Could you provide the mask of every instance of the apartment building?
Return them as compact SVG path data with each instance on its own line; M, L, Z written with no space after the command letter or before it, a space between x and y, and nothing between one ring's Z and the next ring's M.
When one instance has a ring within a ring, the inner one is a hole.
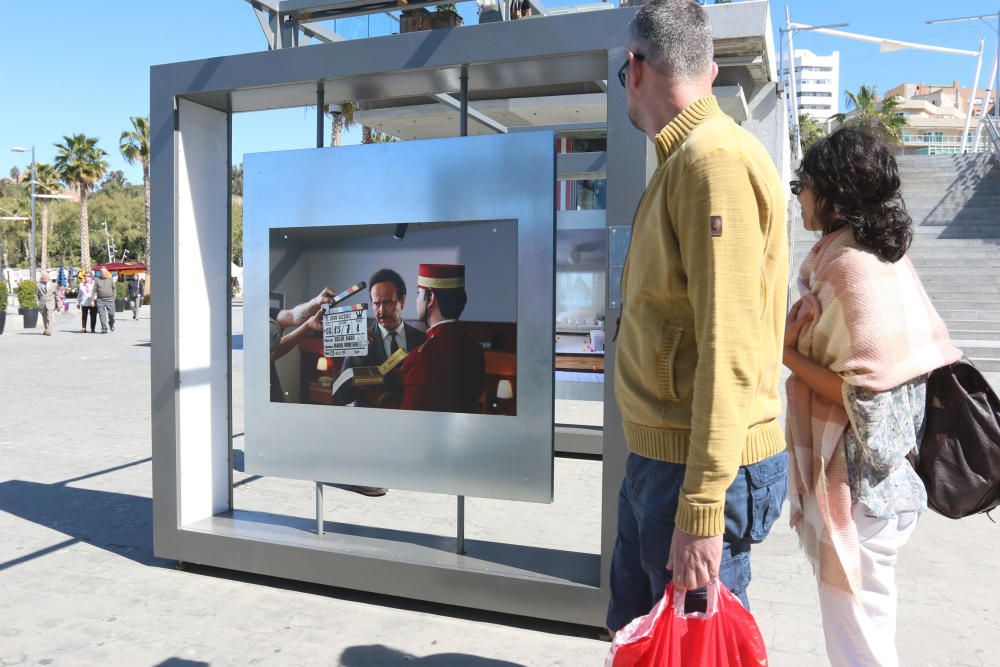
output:
M822 123L839 112L840 86L839 74L840 58L839 50L829 55L818 55L807 49L794 49L794 72L799 113L808 115ZM787 54L782 69L783 88L791 94Z

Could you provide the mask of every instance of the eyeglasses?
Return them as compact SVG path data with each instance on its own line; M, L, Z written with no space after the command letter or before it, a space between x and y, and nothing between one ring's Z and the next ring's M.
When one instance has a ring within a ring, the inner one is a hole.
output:
M791 180L790 185L791 193L796 196L798 196L806 186L805 186L801 180Z
M618 79L623 88L626 86L626 80L627 70L629 66L630 62L627 57L625 62L618 71ZM640 62L645 59L642 54L633 52L633 59Z

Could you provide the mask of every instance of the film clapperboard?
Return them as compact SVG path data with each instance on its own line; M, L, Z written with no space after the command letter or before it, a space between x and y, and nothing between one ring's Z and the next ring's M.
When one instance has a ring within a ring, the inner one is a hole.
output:
M364 356L368 354L367 319L367 304L356 304L351 306L335 307L329 304L324 304L323 331L324 356L329 358L355 356Z

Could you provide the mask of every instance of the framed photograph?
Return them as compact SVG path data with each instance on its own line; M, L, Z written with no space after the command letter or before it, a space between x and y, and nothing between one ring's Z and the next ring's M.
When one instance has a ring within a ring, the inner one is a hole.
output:
M246 471L257 474L474 496L548 502L552 493L555 216L555 140L551 132L538 132L245 155L244 205L246 404Z

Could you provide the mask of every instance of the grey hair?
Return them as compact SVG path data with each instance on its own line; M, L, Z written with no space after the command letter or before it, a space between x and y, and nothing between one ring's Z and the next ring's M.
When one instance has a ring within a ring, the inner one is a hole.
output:
M655 0L643 6L631 22L629 29L629 41L631 50L641 52L648 63L661 73L683 81L692 81L704 75L710 68L714 55L710 23L704 9L693 0Z

